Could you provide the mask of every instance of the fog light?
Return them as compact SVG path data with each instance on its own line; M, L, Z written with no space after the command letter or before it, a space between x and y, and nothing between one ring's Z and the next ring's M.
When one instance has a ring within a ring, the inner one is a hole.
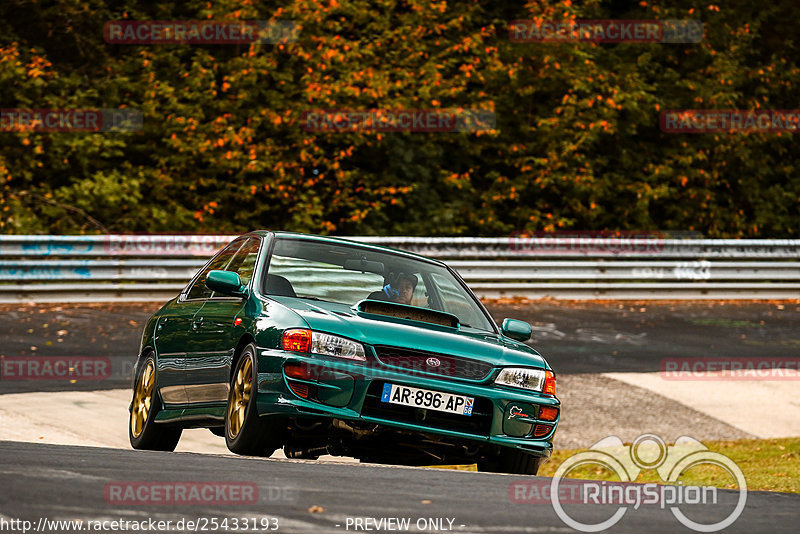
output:
M539 415L539 419L547 421L555 421L558 415L558 409L554 407L546 406L540 407Z
M290 362L283 366L283 372L290 378L298 378L302 380L308 380L310 374L308 371L308 365L301 363L294 362Z
M534 437L541 437L547 435L552 430L552 426L543 424L537 424L534 429L533 433Z

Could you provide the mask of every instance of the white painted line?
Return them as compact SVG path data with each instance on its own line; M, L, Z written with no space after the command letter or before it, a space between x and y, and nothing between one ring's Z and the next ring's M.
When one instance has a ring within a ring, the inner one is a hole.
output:
M131 395L128 389L89 391L41 392L10 394L2 395L0 406L0 440L46 443L51 444L91 446L130 449L128 434L129 415L127 409ZM205 429L191 429L185 431L176 451L229 454L223 438L215 436Z
M800 436L800 380L727 380L721 379L687 380L665 379L657 372L653 373L605 373L606 376L637 387L643 388L670 399L757 437L764 438L796 437Z

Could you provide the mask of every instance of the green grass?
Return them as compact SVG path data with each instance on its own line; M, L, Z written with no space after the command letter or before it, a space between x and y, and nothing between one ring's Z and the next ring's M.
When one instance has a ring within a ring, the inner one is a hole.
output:
M743 471L749 490L755 491L759 490L800 493L800 438L785 438L781 439L702 442L709 450L723 454L735 462ZM690 468L679 480L685 485L704 485L722 488L735 488L732 477L720 468L708 465ZM538 474L544 476L552 476L563 461L582 450L556 450L549 462L543 465ZM598 467L597 469L591 468L576 469L570 474L570 478L584 478L598 480L619 480L614 474ZM650 482L663 483L655 469L641 472L635 482L645 483Z
M762 440L712 441L702 443L710 450L723 454L731 459L743 470L749 491L768 491L800 493L800 437ZM736 487L731 476L720 468L703 464L688 470L678 479L685 485L712 486L731 489ZM614 481L619 479L616 475L604 468L592 466L573 470L570 474L570 478ZM552 476L562 462L573 455L586 450L555 450L550 461L543 465L539 472L539 476ZM655 469L641 472L635 482L642 483L663 483ZM440 468L461 470L476 471L478 467L474 465L431 466Z

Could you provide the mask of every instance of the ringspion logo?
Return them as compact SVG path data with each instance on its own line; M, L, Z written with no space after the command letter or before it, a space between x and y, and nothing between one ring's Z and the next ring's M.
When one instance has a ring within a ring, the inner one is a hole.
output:
M550 482L549 498L556 513L565 524L579 532L598 532L614 527L627 512L634 513L643 505L656 505L663 509L667 508L682 525L698 532L715 532L725 529L735 522L743 511L747 500L747 483L741 468L727 456L707 449L701 442L687 436L678 437L674 445L668 446L658 435L644 434L635 439L630 446L625 446L618 436L610 436L595 444L588 450L569 457L557 469ZM687 470L699 466L712 466L726 471L738 489L736 504L730 512L720 502L717 487L682 485L680 478ZM576 502L584 505L589 504L618 506L610 518L594 521L579 520L569 514L563 505ZM585 466L599 466L612 472L619 478L619 482L595 481L582 481L575 492L574 481L565 480L569 473ZM655 470L666 484L632 484L642 470ZM694 521L684 512L694 505L703 505L707 513L703 521ZM525 488L520 489L510 487L512 502L525 502ZM720 511L716 518L711 506L718 506ZM571 491L563 492L560 487L564 482ZM568 499L562 502L562 496Z

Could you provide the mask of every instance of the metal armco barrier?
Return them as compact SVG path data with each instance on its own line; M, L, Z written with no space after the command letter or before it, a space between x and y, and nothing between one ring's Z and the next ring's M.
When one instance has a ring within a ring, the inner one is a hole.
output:
M800 240L737 240L583 237L436 238L432 237L349 237L353 240L402 249L444 260L457 270L481 298L513 297L579 299L800 299ZM58 302L165 301L175 296L210 256L236 236L182 235L19 236L0 236L0 302Z

